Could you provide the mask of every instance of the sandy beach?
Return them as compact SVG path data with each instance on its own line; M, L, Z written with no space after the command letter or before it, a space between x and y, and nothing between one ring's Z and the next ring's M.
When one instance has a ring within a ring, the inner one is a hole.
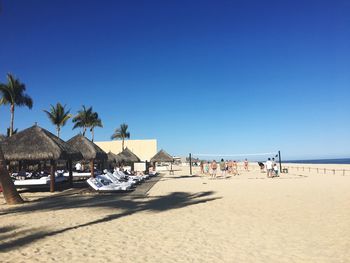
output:
M34 193L22 193L23 197L30 201L23 205L9 207L3 204L4 200L0 198L0 248L1 262L176 262L350 262L350 176L339 175L291 172L278 178L268 179L265 174L253 169L249 172L242 172L237 176L226 179L211 180L206 176L189 176L188 166L179 168L174 175L164 174L154 186L145 194L107 194L103 195L89 194L70 194L63 192L57 195L44 192ZM336 165L340 169L347 169L349 166ZM198 174L197 167L193 173Z

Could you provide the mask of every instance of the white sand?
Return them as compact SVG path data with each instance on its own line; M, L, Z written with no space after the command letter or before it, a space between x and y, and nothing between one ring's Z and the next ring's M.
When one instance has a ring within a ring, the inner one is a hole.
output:
M68 196L58 199L52 198L15 207L0 205L0 262L193 262L350 262L350 176L309 174L301 176L294 173L283 175L279 178L268 179L258 171L253 171L225 180L211 180L207 178L181 176L189 173L184 171L174 176L165 175L151 190L146 198L94 195ZM35 199L36 194L26 194L31 199ZM51 195L41 193L37 195Z

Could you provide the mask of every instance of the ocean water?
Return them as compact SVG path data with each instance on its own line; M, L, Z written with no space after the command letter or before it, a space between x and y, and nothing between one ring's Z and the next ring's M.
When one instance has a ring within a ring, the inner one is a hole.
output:
M305 160L293 160L283 161L283 163L300 163L317 164L350 164L350 158L343 158L339 159L323 159Z

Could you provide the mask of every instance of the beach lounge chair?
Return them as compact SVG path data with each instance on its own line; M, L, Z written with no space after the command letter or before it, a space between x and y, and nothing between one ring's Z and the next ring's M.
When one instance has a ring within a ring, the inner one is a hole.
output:
M126 191L131 190L131 186L126 184L120 183L121 184L113 183L105 178L100 176L98 176L94 178L89 178L89 179L85 181L95 190L101 192L109 192L122 191Z
M136 183L134 181L130 180L127 181L123 180L119 180L114 176L113 175L113 174L109 172L105 172L105 173L100 175L99 177L105 178L107 180L111 181L112 183L119 184L129 185L130 187L134 187L134 186Z
M72 176L73 174L73 180L77 180L86 179L90 177L91 177L91 172L77 171L73 171ZM101 174L101 171L95 170L94 172L95 176ZM69 172L67 171L65 171L63 175L66 177L69 177Z
M32 187L49 186L50 184L50 174L42 172L36 173L32 173L26 172L24 177L22 174L14 173L13 172L12 176L15 180L14 181L14 185L18 188L28 188ZM67 178L63 176L63 172L59 171L55 173L55 182L58 183L63 182L67 180Z
M142 176L132 175L126 175L124 172L120 171L116 171L116 173L125 178L130 178L135 181L137 182L141 182L146 179L146 178Z

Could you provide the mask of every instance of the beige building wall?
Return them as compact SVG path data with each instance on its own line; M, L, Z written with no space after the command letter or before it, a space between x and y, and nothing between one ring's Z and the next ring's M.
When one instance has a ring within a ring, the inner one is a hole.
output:
M157 152L157 140L155 139L150 139L148 140L125 140L124 143L125 147L127 147L143 161L147 160L148 162ZM107 153L110 151L113 153L117 154L121 152L122 150L122 141L120 140L117 140L113 141L106 141L94 142Z

